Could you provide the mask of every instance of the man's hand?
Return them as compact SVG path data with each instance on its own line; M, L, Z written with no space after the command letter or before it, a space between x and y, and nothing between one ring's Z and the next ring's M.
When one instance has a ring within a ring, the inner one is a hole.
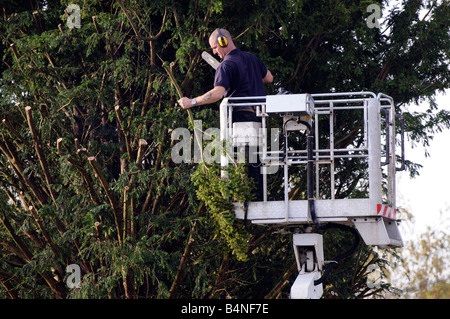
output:
M178 99L178 103L183 109L187 109L192 107L193 106L192 103L192 99L185 97L184 97L179 100Z

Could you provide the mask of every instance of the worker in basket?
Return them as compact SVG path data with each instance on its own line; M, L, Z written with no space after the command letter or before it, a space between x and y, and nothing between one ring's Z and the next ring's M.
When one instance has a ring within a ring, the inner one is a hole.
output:
M271 73L258 57L250 53L242 51L238 48L234 44L229 31L222 29L216 29L209 38L209 42L214 54L218 55L222 60L216 71L214 81L214 88L201 96L192 99L185 97L181 98L178 102L182 108L187 109L199 105L211 104L225 97L240 97L265 96L264 83L269 83L273 82L273 77ZM232 119L233 123L240 122L261 122L261 118L257 117L255 112L255 108L251 106L237 106L233 108ZM253 179L256 186L255 194L257 201L262 199L262 176L260 172L259 157L256 163L248 163L248 176ZM257 104L257 100L253 101Z

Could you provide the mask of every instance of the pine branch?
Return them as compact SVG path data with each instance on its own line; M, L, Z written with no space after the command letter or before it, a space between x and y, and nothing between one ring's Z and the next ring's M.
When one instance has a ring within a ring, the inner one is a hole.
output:
M191 124L194 129L194 138L200 151L201 159L204 169L205 167L203 157L203 149L202 144L200 139L201 133L195 126L194 124L194 120L192 112L190 109L187 109L189 120ZM174 62L170 62L170 67L171 68L167 67L167 62L164 62L160 57L160 59L163 63L163 67L168 75L170 79L172 84L175 88L180 99L183 97L183 93L174 76L173 73Z
M137 167L142 168L142 162L146 147L148 146L148 142L146 140L142 139L140 139L139 142L139 146L135 163Z
M92 16L93 23L96 30L98 34L101 34L101 31L98 24L96 18L97 20L97 16Z
M51 249L57 259L60 255L59 249L54 243L50 235L50 234L42 222L42 220L37 214L37 212L35 208L31 205L30 204L29 209L29 210L35 221L38 226L39 230L41 231L43 235L45 240Z
M19 159L14 149L13 145L7 140L3 134L2 135L4 143L0 140L0 149L7 158L12 165L12 167L17 174L29 188L38 200L41 205L43 206L47 204L47 198L45 194L41 188L37 186L32 177L24 173L24 165Z
M132 149L130 140L128 132L128 128L126 126L124 122L124 119L119 105L117 105L116 107L115 105L115 110L116 116L118 120L119 126L124 136L125 140L126 147L129 158L130 159L132 159Z
M175 2L176 1L172 0L172 9L174 17L176 27L178 31L180 31L181 29L178 14L176 8ZM183 38L180 32L179 32L178 32L179 38L180 36L180 41L183 42Z
M148 210L152 196L152 194L154 186L153 183L154 183L152 180L150 187L143 205L141 210L141 214ZM160 159L162 155L162 147L160 144L158 147L158 152L156 158L156 171L159 170L160 164Z
M15 58L17 62L17 65L20 71L23 72L23 70L19 63L19 59L17 50L14 43L12 43L11 42L10 47L13 52Z
M183 254L180 260L180 263L177 269L177 273L168 294L168 299L171 299L176 293L179 287L182 277L182 273L188 257L195 241L193 238L193 233L195 232L196 226L196 222L194 222L194 224L191 230L188 242L187 243Z
M22 253L20 256L26 260L28 262L32 260L33 256L33 255L29 249L25 244L15 232L11 224L10 224L8 219L2 214L4 213L0 213L0 220L3 225L6 229L16 245L20 250Z
M228 254L226 254L223 259L218 272L217 273L215 282L211 291L211 296L210 294L209 299L211 299L215 298L215 297L219 291L218 287L224 282L226 273L227 273L228 268L230 260Z
M282 278L274 287L264 298L265 299L273 299L278 297L285 286L289 283L289 279L294 272L297 268L297 265L295 261L291 266L285 273Z
M8 129L8 131L10 135L14 135L20 142L21 143L26 146L31 148L32 146L29 142L29 141L22 137L17 131L5 117L2 121L2 122Z
M8 220L1 212L0 215L0 220L6 229L16 245L17 245L23 254L27 262L32 261L33 255L29 249L25 244L15 232ZM52 276L47 273L38 272L39 274L46 282L54 294L60 299L64 299L66 295L64 288L62 287L54 280Z
M124 221L124 226L126 222L129 229L128 235L134 236L135 230L134 220L135 216L135 211L136 207L135 200L133 197L129 200L130 204L130 208L127 208L127 193L134 187L136 180L136 174L133 174L130 179L129 184L125 188L123 197L124 197L123 207ZM137 167L143 169L142 162L146 146L148 145L147 141L143 139L139 139L139 146L135 163ZM129 222L127 222L129 216ZM129 210L129 213L126 211Z
M129 187L125 185L123 192L123 200L122 204L123 208L122 207L123 217L123 239L126 239L131 232L131 227L129 219L130 215L128 207L128 195Z
M79 171L86 185L91 199L94 203L96 205L100 205L100 201L98 197L97 193L95 190L93 182L90 176L84 168L82 164L75 159L70 155L68 155L66 159L69 163ZM67 155L63 152L62 147L62 143L63 139L62 138L58 138L57 143L57 155L62 156Z
M38 11L34 11L32 14L38 31L40 33L44 32L43 31L42 25L38 16Z
M117 2L121 8L130 24L134 32L138 39L144 38L140 35L139 31L133 21L128 11L125 7L122 0L117 0Z
M25 108L26 112L27 120L30 131L34 144L35 150L38 156L39 161L42 169L44 173L45 180L47 184L51 197L56 206L57 204L57 199L58 195L55 191L52 186L54 183L53 179L50 173L47 161L42 150L40 135L38 134L34 125L32 115L31 108L32 107L28 106Z
M121 228L122 220L120 212L119 202L113 192L110 188L109 184L101 170L101 169L96 160L95 156L91 156L87 158L89 162L101 184L108 198L114 213L114 217L115 223L117 229L117 233L119 244L122 244L122 239L123 241L122 234Z
M14 274L11 274L7 272L0 269L0 281L1 283L4 287L9 295L11 299L19 299L19 297L18 295L12 286L10 282L12 281L15 276Z

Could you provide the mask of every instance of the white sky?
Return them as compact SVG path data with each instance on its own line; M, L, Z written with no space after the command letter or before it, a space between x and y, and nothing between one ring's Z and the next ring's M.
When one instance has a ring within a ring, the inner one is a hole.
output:
M450 206L450 160L450 130L446 129L442 132L436 134L427 149L430 154L430 157L425 157L425 148L421 145L417 145L412 149L411 142L405 139L405 158L424 166L420 171L420 175L413 179L409 178L409 172L402 171L397 174L397 207L402 207L409 210L414 217L415 221L412 229L401 227L403 240L413 239L414 233L425 231L427 226L449 232ZM437 96L436 100L439 110L444 109L450 111L450 90L447 90L446 94L441 94ZM417 106L411 105L406 109L409 111L425 111L428 105Z

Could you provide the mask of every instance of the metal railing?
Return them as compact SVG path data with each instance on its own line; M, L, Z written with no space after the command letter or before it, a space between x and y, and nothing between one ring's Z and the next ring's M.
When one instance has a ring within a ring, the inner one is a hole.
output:
M367 162L367 171L369 190L369 197L374 204L384 202L395 207L395 172L399 169L395 167L396 159L395 153L396 141L395 121L396 117L393 98L381 93L377 95L371 92L346 92L344 93L329 93L311 94L314 101L314 109L312 117L283 111L266 113L266 97L244 97L224 99L221 104L221 138L227 140L232 134L232 109L237 106L253 106L256 110L256 115L262 118L260 134L261 138L258 153L260 157L263 172L271 166L283 166L286 210L289 191L289 166L300 165L308 165L308 149L291 149L287 138L288 132L283 124L284 144L284 151L275 146L275 150L268 150L267 118L270 116L291 117L295 119L306 118L314 130L314 143L313 154L315 173L314 179L316 200L325 199L336 200L336 161L340 159L350 159L361 158ZM336 141L336 117L343 116L343 112L347 112L346 116L356 116L361 124L354 135L358 140L358 144L351 143L341 148ZM323 180L329 181L330 195L320 194L320 187ZM263 174L264 201L267 201L267 174ZM324 165L328 165L329 178L321 178L326 170L322 169ZM229 159L223 156L221 165L226 166ZM383 195L382 184L387 185L387 191Z

